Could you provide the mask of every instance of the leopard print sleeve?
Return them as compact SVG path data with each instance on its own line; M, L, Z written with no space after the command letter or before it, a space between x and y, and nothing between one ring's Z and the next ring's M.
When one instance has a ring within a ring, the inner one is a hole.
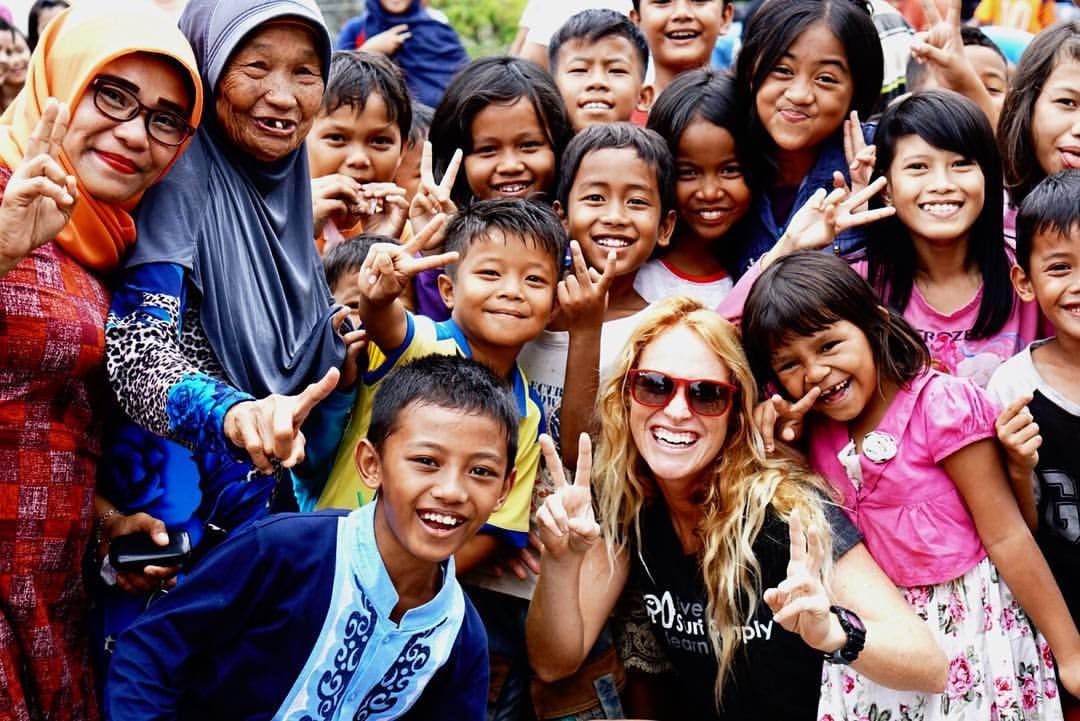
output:
M236 451L223 435L224 415L234 404L254 398L234 388L225 380L224 374L202 329L196 305L187 293L186 272L180 265L158 263L136 267L125 274L121 286L114 295L106 326L106 369L110 383L121 407L133 421L154 433L181 443L198 452L231 453Z

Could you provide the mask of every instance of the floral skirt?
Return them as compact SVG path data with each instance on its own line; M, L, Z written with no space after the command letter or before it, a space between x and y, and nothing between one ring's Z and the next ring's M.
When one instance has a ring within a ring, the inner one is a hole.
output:
M892 690L863 677L849 667L825 664L818 717L820 721L862 720L879 721L928 721L941 719L970 721L1061 720L1062 716L1052 656L1046 640L1035 629L988 557L961 577L938 585L900 588L917 615L924 620L949 659L949 673L945 693L937 695Z

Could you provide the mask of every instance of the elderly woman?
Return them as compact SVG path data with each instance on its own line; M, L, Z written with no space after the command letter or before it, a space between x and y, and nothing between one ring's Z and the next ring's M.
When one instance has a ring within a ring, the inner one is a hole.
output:
M575 485L556 479L556 490L538 513L544 549L538 585L527 618L529 658L540 678L551 681L571 674L581 662L624 589L640 591L651 627L675 670L673 697L686 718L817 719L823 662L849 664L882 683L899 688L943 689L947 659L863 546L857 531L827 499L824 482L791 459L765 456L763 441L752 421L756 387L734 327L690 298L671 298L657 305L632 335L597 401L602 424L596 464L591 465L588 438L582 439ZM591 486L595 486L602 526L594 520ZM550 443L546 442L549 467L560 468Z
M102 493L113 505L101 505L105 540L134 529L151 530L156 540L166 543L165 526L187 529L197 544L208 524L229 532L267 513L279 483L290 478L285 470L303 458L304 436L299 430L313 406L335 389L346 346L337 332L331 300L313 244L310 180L303 142L320 105L329 63L330 41L317 6L310 0L191 0L179 23L194 48L206 94L214 98L190 147L168 178L144 198L138 217L140 244L130 260L112 305L106 332L109 379L129 422L122 424L111 440L113 463L102 478ZM146 600L111 592L104 607L104 645L135 616ZM163 581L176 570L153 567L118 578L121 588L147 592L151 578ZM143 524L149 516L164 524Z
M128 212L149 185L165 174L190 136L201 111L201 85L187 40L158 13L133 7L121 14L100 12L87 5L58 17L45 31L28 70L26 87L0 120L0 522L0 716L6 718L95 719L98 713L88 660L81 558L92 530L96 468L101 458L100 412L106 399L104 324L110 298L104 281L136 240L135 225Z

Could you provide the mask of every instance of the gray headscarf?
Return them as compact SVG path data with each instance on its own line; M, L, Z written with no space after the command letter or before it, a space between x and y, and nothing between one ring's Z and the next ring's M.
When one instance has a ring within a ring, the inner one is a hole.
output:
M331 366L339 366L344 358L344 345L331 326L332 300L313 241L312 199L305 146L270 164L245 155L221 130L215 114L215 89L230 57L252 31L277 18L297 19L310 26L321 59L324 82L329 72L331 39L313 0L190 0L180 20L180 27L195 51L207 98L204 120L190 146L165 178L145 195L137 213L138 241L128 267L160 262L179 264L190 272L189 280L200 295L202 326L232 385L259 398L272 393L295 393L322 376Z

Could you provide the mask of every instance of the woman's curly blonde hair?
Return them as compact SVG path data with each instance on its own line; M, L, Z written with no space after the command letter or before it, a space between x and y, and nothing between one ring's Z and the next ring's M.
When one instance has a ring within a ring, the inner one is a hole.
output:
M630 398L626 384L627 373L634 368L644 348L665 332L680 325L697 334L730 371L730 380L738 389L729 411L727 438L699 491L702 516L697 530L701 540L700 565L707 592L710 633L719 669L715 689L718 701L733 658L742 643L741 626L755 613L763 592L760 565L752 546L763 526L769 508L786 523L794 509L800 508L805 528L815 530L824 543L826 566L831 558L831 532L822 508L831 493L822 478L812 473L792 454L766 456L763 439L752 421L757 389L736 328L720 316L689 297L671 297L655 305L630 337L617 360L613 374L601 386L598 396L600 431L593 467L593 486L604 539L611 557L626 551L630 538L640 538L639 516L642 508L661 491L634 444L629 425Z

